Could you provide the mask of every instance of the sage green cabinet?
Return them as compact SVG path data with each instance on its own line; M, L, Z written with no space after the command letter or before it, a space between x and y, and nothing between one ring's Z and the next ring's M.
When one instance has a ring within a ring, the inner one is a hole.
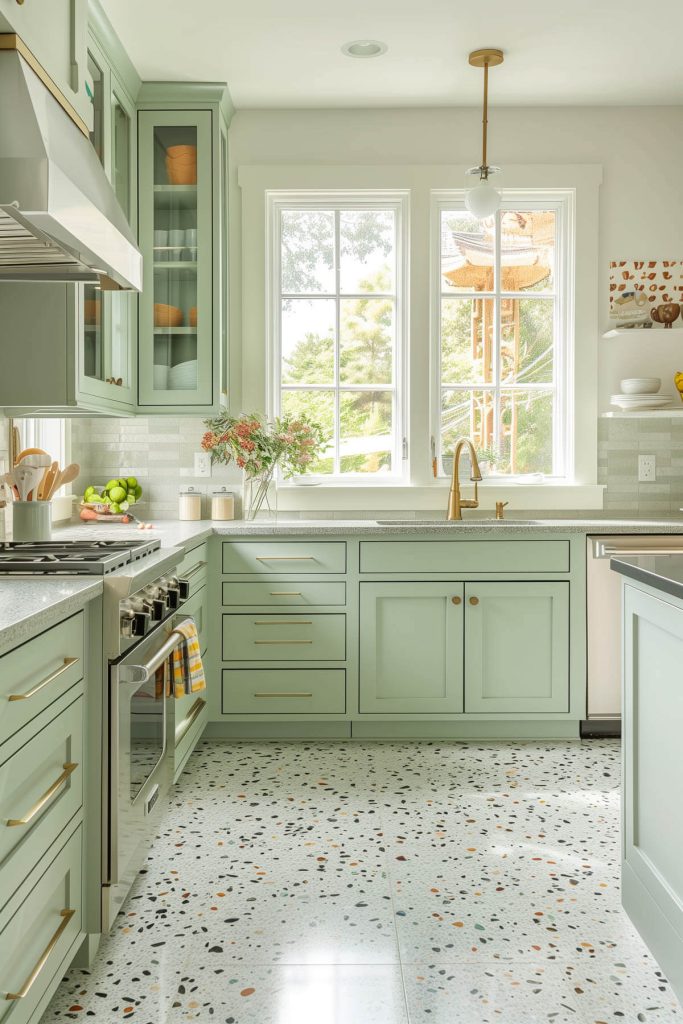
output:
M86 55L87 25L88 17L86 0L18 0L0 0L0 33L12 32L19 35L34 57L50 77L79 117L90 127L92 123L92 109L86 89L87 60Z
M173 87L150 84L143 86L138 121L139 192L139 240L144 262L144 285L139 307L138 404L146 412L210 413L226 402L227 380L227 122L223 107L223 91L210 87Z
M370 583L362 582L360 586L360 713L389 714L458 713L463 711L463 649L464 587L463 583L425 582Z
M137 295L127 291L102 291L94 285L86 284L79 289L80 309L75 329L78 340L78 392L115 413L133 413L136 401L136 369ZM94 120L91 141L128 221L134 224L137 211L135 182L137 167L136 154L135 105L97 41L92 36L89 40L87 59L90 79L92 83Z
M569 712L569 584L565 582L468 582L465 587L465 713L513 713L536 714Z
M622 899L624 907L668 979L679 1001L683 999L683 812L680 799L683 788L683 759L681 755L681 723L683 719L683 601L628 580L623 591L624 685L622 812Z

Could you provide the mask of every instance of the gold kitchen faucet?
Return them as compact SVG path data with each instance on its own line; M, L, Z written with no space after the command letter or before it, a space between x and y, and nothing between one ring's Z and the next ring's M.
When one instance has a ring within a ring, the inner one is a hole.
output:
M462 508L479 508L477 482L482 480L475 449L470 439L461 437L456 443L454 448L452 480L448 498L447 521L453 521L462 520ZM471 474L470 478L475 484L473 499L462 499L460 490L459 473L460 458L464 447L469 449L471 465Z

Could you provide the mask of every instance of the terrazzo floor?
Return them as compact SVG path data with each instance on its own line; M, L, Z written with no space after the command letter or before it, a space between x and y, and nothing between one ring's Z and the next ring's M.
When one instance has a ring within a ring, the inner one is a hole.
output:
M177 1024L188 1021L240 1024L626 1024L683 1023L683 1014L668 984L621 909L619 899L619 745L611 741L536 744L372 743L201 744L177 786L146 867L90 971L71 970L53 998L42 1024L89 1018L104 1023L129 1019L142 1024Z

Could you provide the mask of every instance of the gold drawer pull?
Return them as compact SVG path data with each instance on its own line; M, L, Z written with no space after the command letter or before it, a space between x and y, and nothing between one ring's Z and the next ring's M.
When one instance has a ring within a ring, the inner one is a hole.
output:
M316 561L315 556L256 556L256 560L261 562L278 561Z
M262 699L261 698L267 699L278 698L312 698L313 694L310 692L258 692L253 694L254 698Z
M9 819L5 822L7 827L23 826L29 824L31 821L43 808L60 789L64 786L71 775L78 768L78 763L65 763L63 766L63 772L40 798L23 818L15 819Z
M72 918L76 914L76 910L67 908L60 911L61 923L48 943L37 962L17 993L6 993L5 998L6 1001L15 1001L25 998L44 967L50 955L62 936Z
M198 698L191 708L186 717L180 724L176 731L175 738L176 745L182 740L207 704L207 702L201 698Z
M11 702L24 700L32 698L45 687L54 681L68 669L79 662L79 658L64 658L63 663L60 667L31 689L25 693L21 694L10 694L7 699Z
M310 640L256 640L252 642L256 645L312 645L314 641Z
M479 604L479 598L475 596L469 597L469 601L470 605L475 606Z
M461 604L461 600L462 600L460 596L453 596L451 599L452 603L457 606Z
M261 621L259 620L254 622L254 626L267 626L271 625L276 626L312 626L313 622L309 620L281 620Z
M269 596L303 596L301 592L269 592Z

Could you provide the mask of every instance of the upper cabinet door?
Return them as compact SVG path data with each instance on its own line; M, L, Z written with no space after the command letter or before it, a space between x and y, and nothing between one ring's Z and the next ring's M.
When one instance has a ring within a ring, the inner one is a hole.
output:
M212 111L170 111L146 110L139 112L139 240L144 259L144 287L140 297L139 338L139 405L153 409L174 407L180 412L201 408L210 409L220 381L214 381L214 279Z
M20 3L16 0L0 0L0 32L13 32L20 36L25 44L88 128L92 127L92 107L86 91L87 51L87 0L24 0Z
M520 713L524 714L567 713L569 709L569 582L467 582L465 595L465 712L470 713Z
M360 585L360 712L380 714L460 713L463 709L463 583L427 582L364 583Z
M102 292L98 286L87 284L82 287L82 315L77 326L79 342L78 391L89 400L122 413L134 411L136 393L136 370L135 349L137 297L131 292ZM113 187L120 205L129 222L135 219L135 108L111 70L105 56L92 39L88 52L88 66L93 98L93 125L90 137L93 146Z

